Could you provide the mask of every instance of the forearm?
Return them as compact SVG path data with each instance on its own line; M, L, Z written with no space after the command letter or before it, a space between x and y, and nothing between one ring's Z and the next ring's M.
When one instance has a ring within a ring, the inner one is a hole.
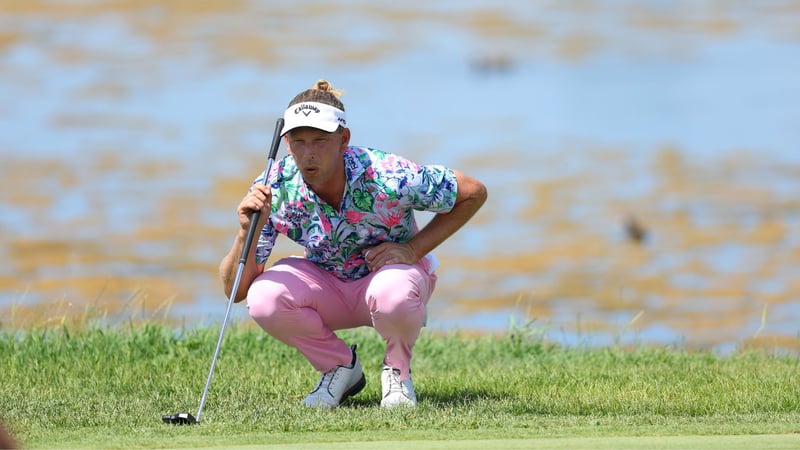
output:
M415 235L408 243L418 258L422 258L451 236L472 218L486 200L487 194L485 186L476 180L456 171L459 187L455 205L450 212L435 215L430 222Z
M230 297L235 281L236 274L239 268L241 255L244 245L246 234L245 230L240 230L229 252L222 260L219 267L219 272L225 294ZM259 265L255 263L255 256L258 234L253 239L249 254L246 259L242 274L235 298L236 303L242 300L246 297L250 285L263 268L263 265Z

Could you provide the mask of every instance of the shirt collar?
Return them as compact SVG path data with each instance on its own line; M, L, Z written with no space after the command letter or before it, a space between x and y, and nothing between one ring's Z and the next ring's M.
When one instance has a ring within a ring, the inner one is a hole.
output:
M348 147L344 153L344 164L348 185L355 182L366 172L367 168L358 156L359 153L361 153L357 147Z

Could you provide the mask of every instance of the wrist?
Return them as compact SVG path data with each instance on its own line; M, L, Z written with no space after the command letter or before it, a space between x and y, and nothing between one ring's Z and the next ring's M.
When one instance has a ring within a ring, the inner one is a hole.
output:
M420 253L420 249L418 249L416 245L411 241L410 241L406 243L406 244L415 258L415 261L418 261L424 257L427 253L428 252L424 252Z

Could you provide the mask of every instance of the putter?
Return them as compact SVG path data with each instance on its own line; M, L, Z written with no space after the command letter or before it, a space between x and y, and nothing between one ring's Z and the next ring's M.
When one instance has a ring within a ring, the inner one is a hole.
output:
M196 417L189 413L178 413L171 415L163 415L162 420L167 423L179 425L196 424L200 422L203 409L214 372L216 362L218 358L227 324L229 320L235 297L238 290L242 275L255 233L261 210L252 212L250 223L246 236L230 296L228 302L224 319L221 328L205 386ZM274 134L265 170L263 183L266 184L271 167L276 157L280 142L280 135L284 122L283 118L279 118L276 123Z

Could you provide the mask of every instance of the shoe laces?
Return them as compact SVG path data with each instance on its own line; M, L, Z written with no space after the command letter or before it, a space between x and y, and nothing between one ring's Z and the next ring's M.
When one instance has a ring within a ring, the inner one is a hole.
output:
M329 390L331 385L337 378L340 369L345 368L344 366L336 366L335 368L329 371L324 373L321 377L319 382L317 386L313 392L318 391L323 385L326 390ZM353 359L351 365L353 367L356 359L356 345L352 345L351 350L353 355Z
M331 370L327 372L322 375L318 384L314 391L316 391L324 387L327 391L336 377L337 370L338 372L339 367Z
M399 378L400 372L398 369L390 368L385 369L389 372L388 381L388 392L394 392L398 391L405 394L405 390L403 385Z

